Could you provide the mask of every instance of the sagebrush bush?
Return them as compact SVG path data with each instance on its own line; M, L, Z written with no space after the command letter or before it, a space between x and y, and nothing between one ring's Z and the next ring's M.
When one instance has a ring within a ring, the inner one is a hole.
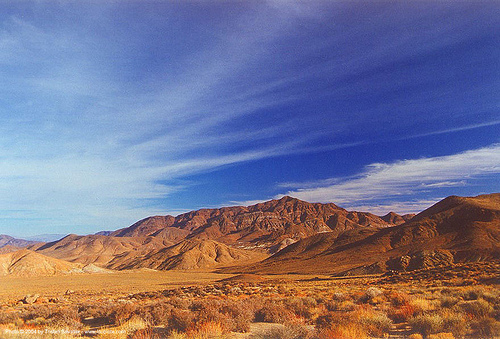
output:
M289 298L284 300L284 306L293 312L298 316L303 318L310 319L314 313L314 308L316 307L317 303L315 299L309 297L301 298L295 297L293 298Z
M131 303L119 303L111 308L109 316L112 322L117 325L123 324L125 322L130 319L137 309L139 307L135 304Z
M387 315L391 319L396 323L400 323L407 322L415 313L415 307L411 305L403 305L399 307L390 308Z
M250 324L253 320L255 316L253 309L248 305L248 301L243 302L226 302L224 306L221 308L220 312L228 317L231 321L232 326L231 331L238 332L246 332L250 331Z
M283 326L277 327L272 328L259 333L254 334L250 337L253 339L305 339L312 338L313 334L307 327L302 324L298 323L288 323Z
M173 308L173 305L163 302L156 302L156 303L139 307L134 313L138 315L151 325L156 326L167 324L170 315Z
M477 299L475 300L465 301L458 304L457 306L463 310L467 314L474 318L481 318L490 316L494 309L488 302L483 299Z
M447 311L441 313L443 320L443 329L449 332L453 333L453 335L457 337L461 337L465 336L469 328L469 323L463 314L454 312L449 310L445 310Z
M259 322L279 323L283 323L288 320L292 319L292 312L286 308L280 303L273 300L269 300L264 306L255 313L255 320Z
M387 294L387 298L393 307L400 307L406 305L408 305L411 299L410 296L405 293L391 291L393 292L391 292Z
M446 308L450 308L454 306L458 303L459 299L455 297L451 296L441 296L441 298L439 299L441 307Z
M409 319L409 323L413 330L423 335L424 336L428 336L429 334L438 333L443 329L444 322L442 317L436 314L422 314Z
M366 331L372 336L377 337L381 337L390 331L392 324L392 322L385 313L374 313L367 316L366 315L359 319L359 322Z
M173 308L168 320L168 329L173 330L180 332L186 332L194 324L195 320L195 315L190 310Z
M323 328L318 331L317 338L320 339L345 338L368 339L369 336L364 329L357 324L353 323L349 324L341 324L334 327Z
M16 322L17 320L21 320L21 313L17 311L7 312L1 311L0 314L0 324L12 324Z
M167 303L171 304L174 308L181 309L188 309L191 304L192 303L188 300L183 298L180 298L175 296L170 298L167 301Z
M62 307L64 308L59 308L56 312L52 313L47 321L53 326L58 327L69 327L73 329L79 329L83 327L83 325L80 320L78 309L75 307Z
M486 317L481 319L471 322L471 326L474 331L475 336L478 338L496 338L500 336L500 322L490 317Z

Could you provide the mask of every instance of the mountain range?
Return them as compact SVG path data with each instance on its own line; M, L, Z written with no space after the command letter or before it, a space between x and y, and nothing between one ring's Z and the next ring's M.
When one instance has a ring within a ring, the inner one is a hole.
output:
M113 231L84 236L71 234L59 240L47 243L27 244L29 250L38 255L80 265L96 265L103 268L120 270L124 269L147 268L161 270L177 269L182 270L201 269L216 270L229 273L317 273L341 275L351 274L382 273L388 270L409 270L466 261L500 260L500 193L467 198L452 196L445 199L416 215L399 215L392 212L380 217L366 212L348 211L332 203L311 203L288 197L248 206L240 206L198 210L175 216L155 216L143 219L128 227Z

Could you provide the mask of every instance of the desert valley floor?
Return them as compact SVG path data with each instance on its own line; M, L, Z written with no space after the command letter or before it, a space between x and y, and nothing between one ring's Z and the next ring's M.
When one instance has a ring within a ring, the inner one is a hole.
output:
M313 204L288 197L246 207L241 206L191 212L177 216L157 216L144 219L127 228L86 236L70 235L50 243L33 243L4 236L0 249L0 338L75 338L84 337L107 338L461 338L498 338L500 332L500 193L475 197L449 197L416 215L399 215L391 213L381 217L368 213L348 211L333 204Z

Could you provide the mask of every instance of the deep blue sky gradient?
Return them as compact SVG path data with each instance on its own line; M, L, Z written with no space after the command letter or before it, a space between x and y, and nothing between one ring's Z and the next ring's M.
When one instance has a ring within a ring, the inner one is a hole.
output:
M402 213L419 211L447 195L473 195L500 191L499 101L500 85L500 6L498 2L284 2L280 1L234 2L131 1L123 2L25 2L2 4L0 18L0 232L20 236L48 233L86 233L123 227L152 214L174 214L198 208L251 203L289 194L310 201L331 201L347 208L363 209L380 214L393 210Z

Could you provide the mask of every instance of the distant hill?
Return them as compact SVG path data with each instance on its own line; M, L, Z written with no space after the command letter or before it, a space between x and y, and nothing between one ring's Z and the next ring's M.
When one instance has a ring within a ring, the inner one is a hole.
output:
M96 235L101 235L108 236L112 234L114 232L112 231L100 231L93 234Z
M332 233L319 234L299 241L287 247L264 261L252 266L233 269L236 272L276 273L295 272L347 274L379 273L389 269L406 270L449 264L454 262L496 260L500 259L500 193L467 198L452 196L445 199L413 217L407 222L397 226L379 230L352 230L339 235Z
M23 239L19 239L6 235L0 235L0 248L4 247L5 246L11 246L21 248L29 246L34 244L38 242L36 241L31 241Z
M68 234L42 234L38 235L26 237L25 238L26 240L40 242L48 242L58 240L66 236Z

